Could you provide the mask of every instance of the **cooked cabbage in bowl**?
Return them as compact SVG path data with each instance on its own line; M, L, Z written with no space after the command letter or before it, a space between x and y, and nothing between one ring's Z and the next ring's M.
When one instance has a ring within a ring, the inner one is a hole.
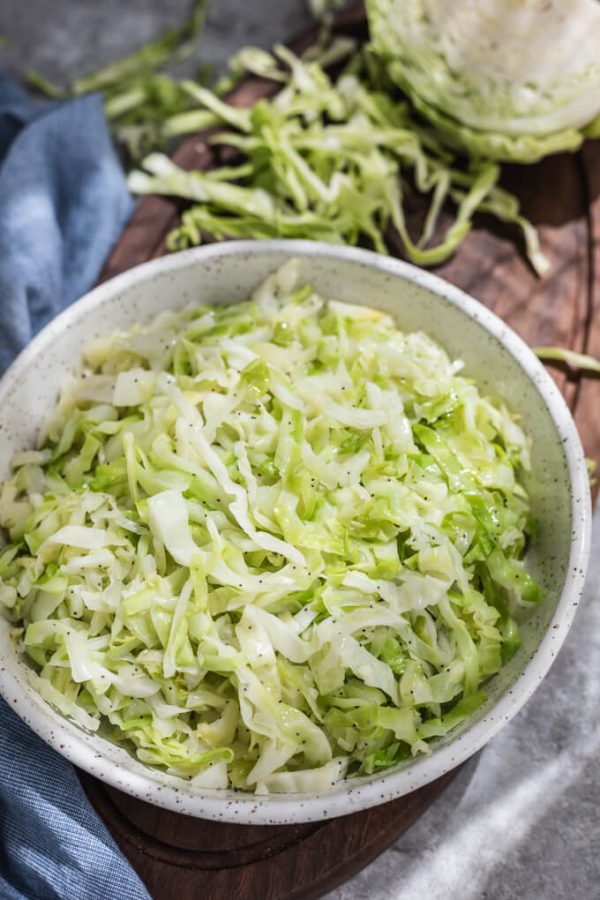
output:
M460 724L485 701L484 684L512 656L519 644L518 617L543 595L522 561L533 526L521 474L529 468L529 441L506 404L482 393L437 343L422 332L403 334L385 312L323 298L298 277L293 260L274 274L244 303L163 312L149 324L94 341L86 348L79 370L65 382L59 402L46 423L39 450L18 454L0 496L0 522L10 537L0 556L0 602L16 626L15 639L35 664L31 677L43 698L80 725L132 748L141 761L203 786L270 793L326 791L343 776L371 773L430 750L429 742Z

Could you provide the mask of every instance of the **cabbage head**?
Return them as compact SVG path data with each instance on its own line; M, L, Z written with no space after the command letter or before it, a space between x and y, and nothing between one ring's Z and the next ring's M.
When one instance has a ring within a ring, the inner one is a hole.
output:
M384 63L389 77L408 95L417 110L434 125L445 143L474 157L529 163L556 152L577 150L585 137L600 137L600 3L596 0L456 0L452 4L438 0L366 0L373 51Z

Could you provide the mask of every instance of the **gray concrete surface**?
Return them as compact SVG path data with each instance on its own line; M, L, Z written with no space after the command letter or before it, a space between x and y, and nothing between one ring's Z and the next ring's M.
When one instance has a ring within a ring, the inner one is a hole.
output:
M111 61L156 37L165 29L182 22L191 7L191 0L0 0L0 34L8 39L8 45L0 50L0 66L17 73L29 67L38 68L48 77L63 83L68 79ZM191 72L201 62L207 62L222 70L227 57L237 48L248 43L269 46L286 35L291 36L309 21L305 0L211 0L206 26L197 57L184 68Z
M596 522L594 563L589 575L586 601L553 670L524 710L466 767L452 786L407 834L362 873L329 896L329 900L576 900L600 898L600 517ZM190 4L187 0L0 0L0 34L9 38L9 46L0 51L0 64L17 74L30 65L61 82L121 55L181 20ZM222 69L225 58L241 45L249 42L267 45L300 29L308 20L303 0L213 0L198 59L187 67L191 70L201 61L214 63Z

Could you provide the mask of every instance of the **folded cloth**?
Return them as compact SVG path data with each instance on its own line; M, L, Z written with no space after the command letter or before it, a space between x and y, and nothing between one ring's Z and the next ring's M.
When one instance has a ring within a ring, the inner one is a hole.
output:
M132 204L106 125L100 98L94 96L61 103L33 104L11 80L0 74L0 373L38 330L95 282L107 254L131 212ZM72 766L48 747L0 700L0 898L13 900L149 900L146 891L87 800Z
M40 328L92 285L98 275L105 257L131 212L131 199L126 190L122 173L107 131L100 98L94 95L63 103L33 106L16 86L3 78L0 82L0 151L5 150L0 166L0 370L4 369Z

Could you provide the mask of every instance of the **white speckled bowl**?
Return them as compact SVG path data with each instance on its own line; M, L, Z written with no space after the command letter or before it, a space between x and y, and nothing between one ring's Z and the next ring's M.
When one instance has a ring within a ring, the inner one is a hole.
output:
M520 413L533 440L533 471L528 485L539 530L529 556L529 567L548 590L548 598L522 626L522 647L508 665L488 684L489 701L464 726L436 743L433 753L380 774L344 782L328 794L256 796L232 791L193 789L184 781L143 765L124 750L95 735L86 733L52 709L27 682L28 663L11 648L8 623L0 619L0 690L11 706L49 744L82 769L128 793L171 810L215 820L260 824L311 821L343 815L397 798L437 778L476 752L519 710L545 676L568 631L580 598L589 550L591 509L588 481L582 449L572 418L557 387L530 350L505 324L470 297L441 280L412 266L365 251L307 242L268 241L217 244L159 259L134 269L93 290L47 326L12 365L0 383L0 481L7 476L12 453L34 445L38 428L48 407L54 403L64 375L76 362L85 343L96 335L127 327L168 307L179 307L193 302L228 303L243 300L266 275L292 255L301 259L304 274L324 296L378 307L392 313L403 330L425 330L454 356L465 360L466 370L484 390L502 395L512 409Z

